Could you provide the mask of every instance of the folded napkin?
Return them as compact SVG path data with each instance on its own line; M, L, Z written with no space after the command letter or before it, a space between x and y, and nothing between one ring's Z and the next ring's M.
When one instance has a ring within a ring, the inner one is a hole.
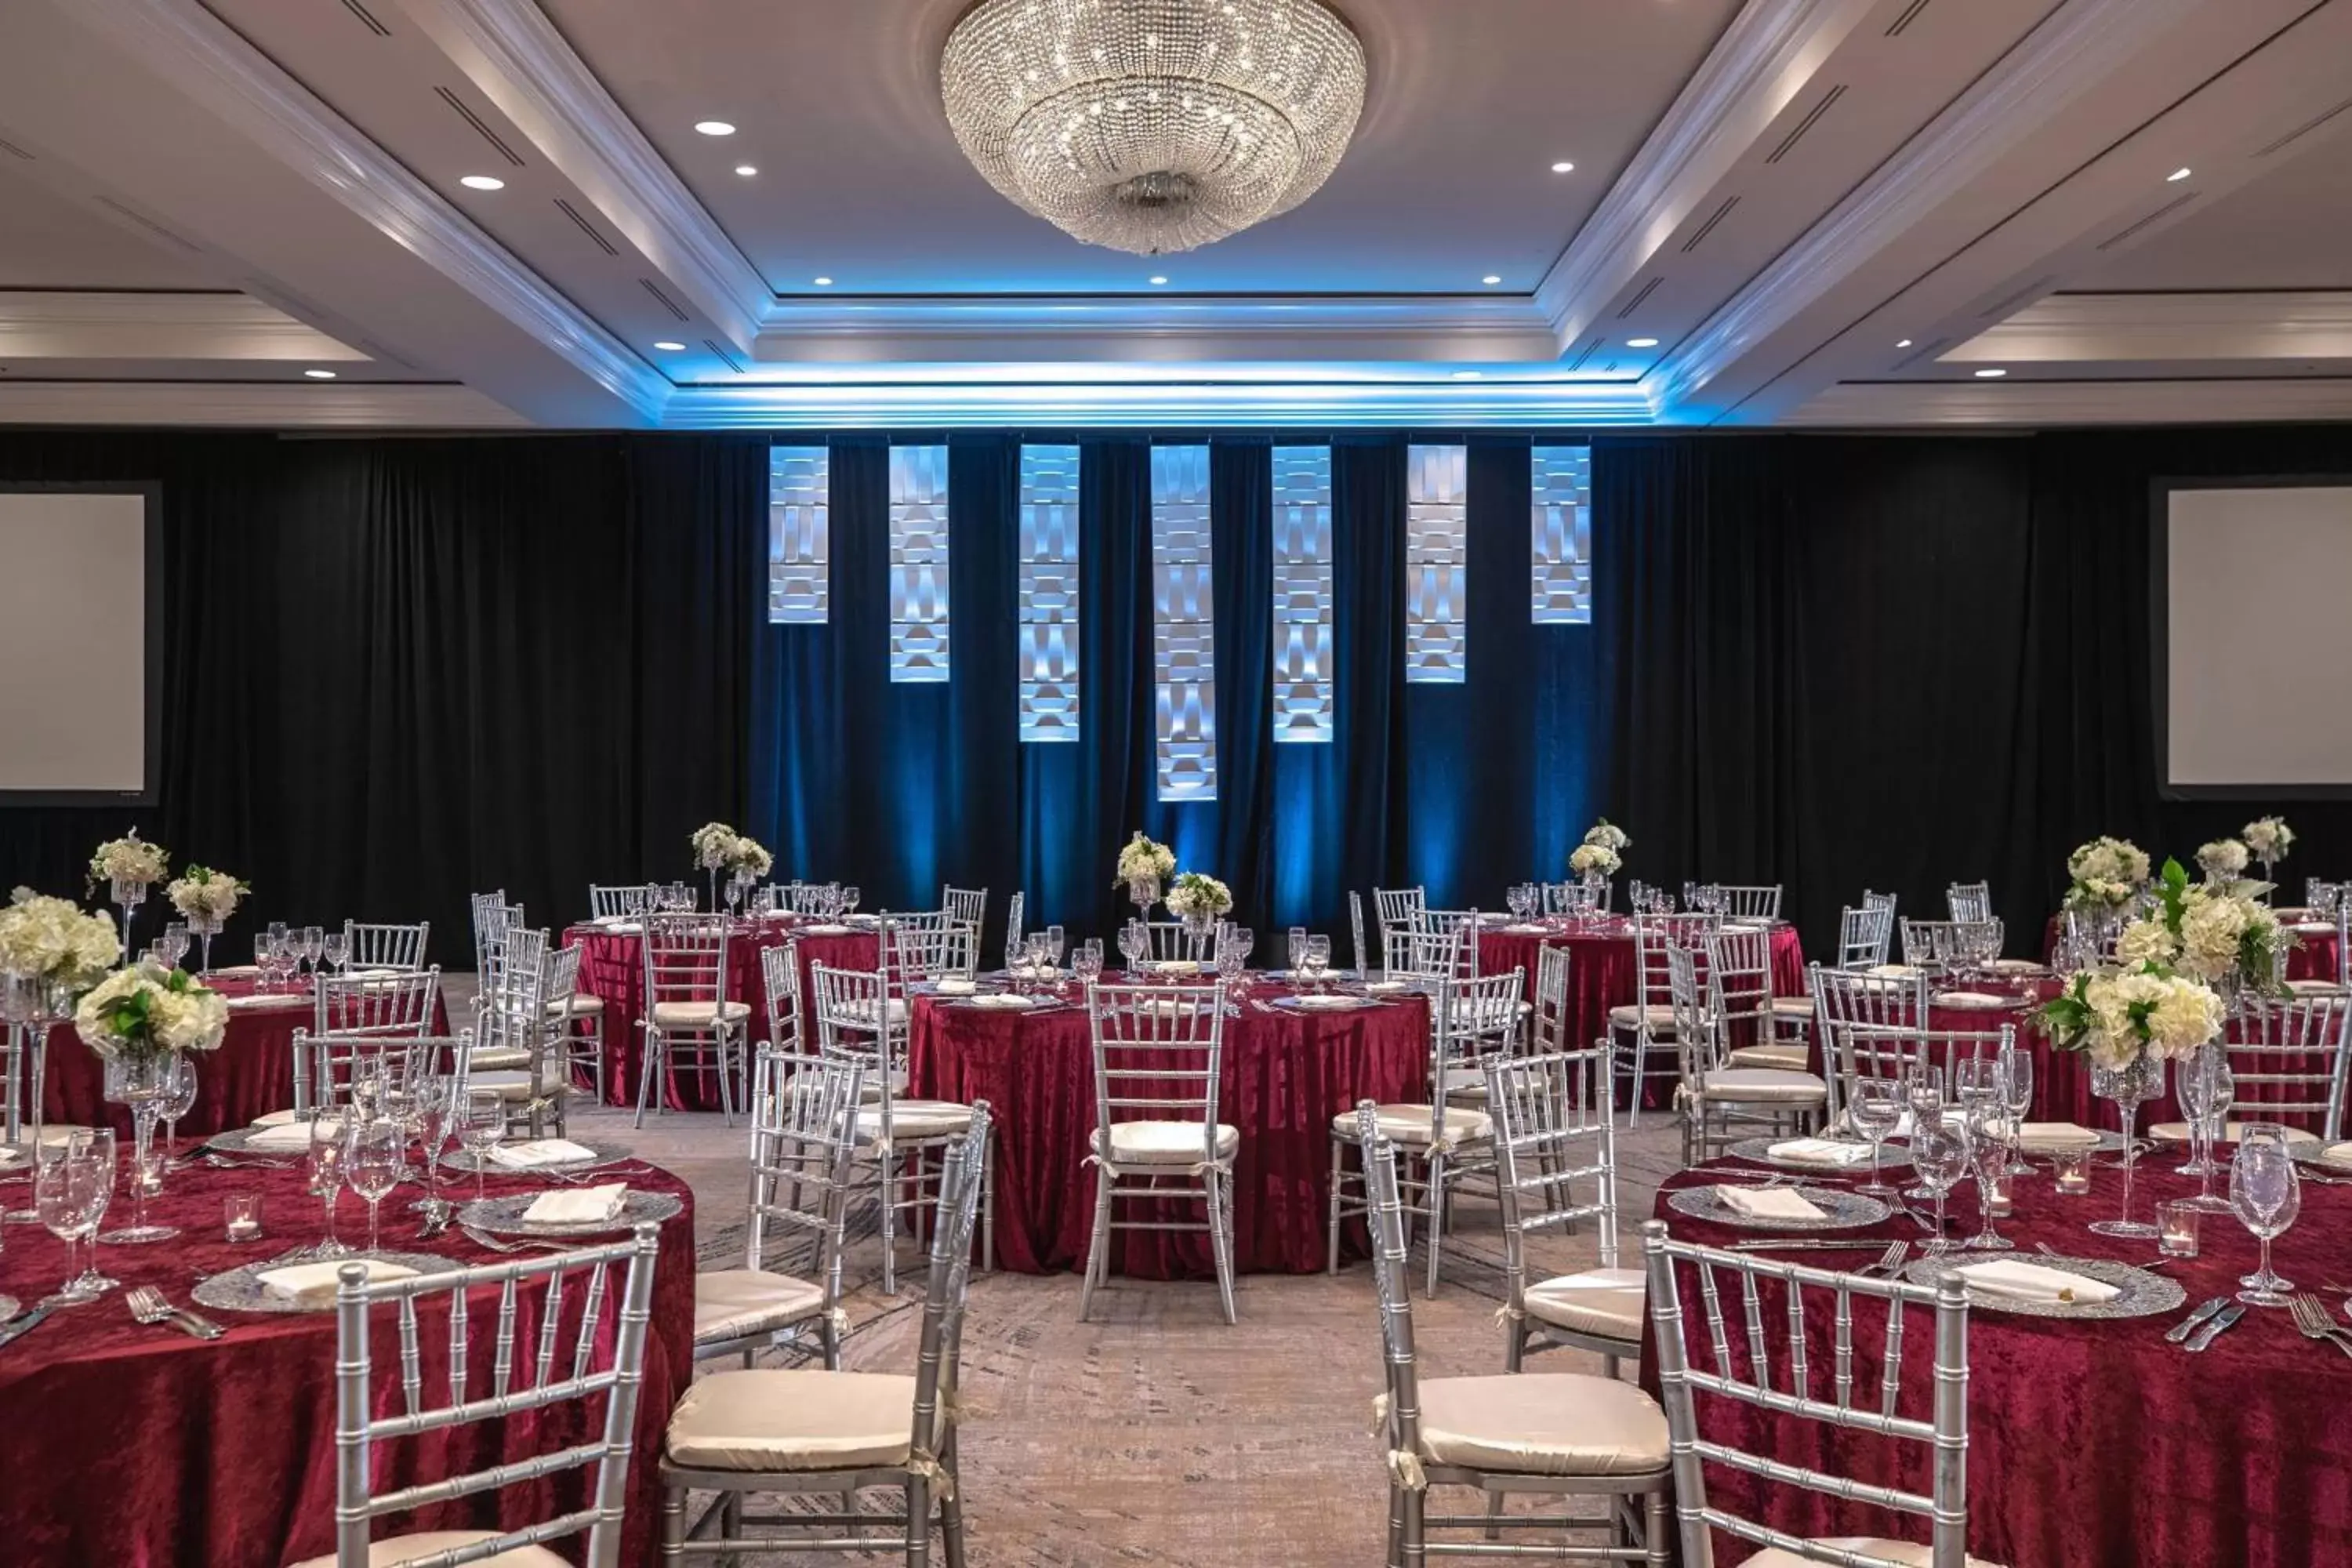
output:
M1500 929L1505 934L1544 934L1548 929L1540 924L1524 923L1507 925Z
M1056 977L1060 972L1058 965L1049 963L1041 966L1025 964L1010 969L1008 973L1010 976L1024 979L1047 979Z
M1870 1145L1820 1138L1802 1138L1770 1145L1767 1152L1771 1158L1790 1163L1841 1168L1868 1161L1871 1157Z
M2093 1304L2111 1301L2121 1294L2118 1287L2061 1269L2014 1259L2000 1259L1959 1267L1956 1271L1968 1281L1971 1292L1993 1299L2029 1302Z
M2292 929L2300 933L2318 935L2333 932L2336 928L2333 922L2323 921L2296 921Z
M307 1310L320 1310L334 1305L341 1269L350 1263L358 1263L365 1268L370 1284L415 1277L418 1270L378 1258L359 1258L293 1265L263 1271L256 1277L268 1296L296 1303Z
M1916 967L1899 963L1884 963L1873 966L1864 972L1868 975L1887 978L1910 978L1921 973Z
M2068 1149L2095 1147L2098 1141L2098 1133L2071 1122L2044 1122L2026 1121L2020 1124L2019 1134L2020 1146L2028 1152L2049 1152Z
M2340 1169L2352 1169L2352 1142L2341 1142L2329 1145L2316 1156L2320 1163Z
M1989 970L2000 973L2024 974L2040 974L2048 973L2047 965L2030 960L2009 958L2001 958L1990 961L1985 966Z
M598 1158L594 1150L567 1140L558 1138L491 1147L488 1152L488 1162L508 1169L523 1170L542 1166L592 1162Z
M248 963L245 964L219 966L209 971L209 976L215 978L234 978L255 977L261 973L258 965Z
M407 972L387 967L347 969L338 978L361 981L392 979L397 978Z
M1370 993L1381 995L1403 994L1412 988L1408 982L1391 980L1370 982L1365 988Z
M2015 1005L2010 998L1991 994L1969 991L1946 991L1933 994L1931 1000L1934 1005L1948 1007L1976 1010L2006 1009Z
M1345 1010L1363 1005L1362 999L1344 994L1318 993L1298 994L1289 998L1291 1005L1308 1010Z
M1163 960L1151 962L1147 967L1150 973L1175 974L1189 974L1200 973L1202 967L1198 962L1191 960Z
M245 1140L245 1150L260 1152L306 1152L312 1140L311 1123L307 1121L296 1121L274 1125L250 1132ZM340 1118L327 1118L326 1122L330 1129L339 1132L341 1125Z
M609 934L642 934L643 923L639 921L613 919L609 918L593 922L599 929Z
M226 1008L235 1011L293 1009L310 1009L314 1007L313 997L303 994L281 993L258 993L226 997Z
M947 976L940 979L933 984L937 994L949 996L971 995L977 988L972 980L958 976Z
M1033 998L1010 992L971 995L968 1000L968 1005L978 1007L1004 1010L1024 1010L1034 1005Z
M1752 1218L1801 1221L1819 1221L1827 1217L1823 1212L1794 1190L1785 1187L1764 1188L1723 1184L1715 1187L1719 1203L1735 1213Z
M629 1189L624 1182L573 1189L544 1192L535 1198L520 1217L525 1223L541 1225L596 1225L614 1221L626 1204Z
M1722 928L1725 931L1747 932L1750 933L1769 931L1770 927L1769 922L1748 921L1727 921Z
M810 925L801 928L801 935L841 935L852 933L852 927L839 924L825 923Z

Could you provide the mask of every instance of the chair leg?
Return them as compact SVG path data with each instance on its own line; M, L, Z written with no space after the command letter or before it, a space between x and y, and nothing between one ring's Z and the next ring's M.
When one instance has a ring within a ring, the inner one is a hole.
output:
M1646 1563L1653 1568L1664 1568L1670 1560L1666 1518L1665 1494L1660 1489L1644 1494L1643 1541Z
M884 1151L880 1160L881 1225L883 1251L883 1288L886 1295L897 1294L895 1266L898 1186L896 1177L897 1163L895 1151Z
M1646 1080L1645 1065L1649 1037L1646 1029L1637 1029L1634 1037L1632 1080L1630 1093L1627 1124L1628 1130L1639 1130L1639 1120Z
M1428 1161L1428 1184L1426 1197L1428 1211L1427 1240L1428 1258L1425 1297L1433 1298L1438 1284L1445 1202L1445 1169L1444 1152L1433 1147Z
M1402 1560L1404 1568L1423 1568L1426 1562L1424 1518L1426 1491L1408 1489L1403 1491L1403 1507Z
M1113 1178L1110 1167L1106 1163L1097 1164L1097 1189L1095 1218L1090 1237L1088 1254L1080 1302L1080 1321L1087 1321L1093 1293L1106 1277L1110 1230L1111 1193Z
M965 1544L960 1478L949 1458L942 1458L950 1482L940 1499L940 1535L945 1568L965 1568Z
M824 1369L831 1372L841 1371L841 1333L838 1321L829 1310L821 1321L820 1338Z
M992 1273L996 1270L994 1173L997 1156L997 1142L992 1138L985 1152L981 1194L982 1265L984 1273ZM961 1541L953 1550L960 1554Z
M1328 1207L1327 1249L1327 1272L1335 1275L1339 1272L1339 1235L1341 1223L1344 1142L1335 1133L1331 1140L1331 1157L1328 1184Z
M1487 1521L1484 1533L1486 1540L1500 1541L1502 1534L1500 1522L1504 1498L1503 1493L1490 1490L1486 1493L1485 1510Z
M1229 1326L1237 1321L1234 1288L1234 1247L1230 1174L1210 1171L1206 1185L1212 1233L1213 1252L1224 1318Z
M733 1124L734 1105L733 1080L730 1069L730 1032L723 1023L717 1031L716 1052L719 1095L721 1100L723 1125L730 1130Z
M1506 1373L1516 1373L1522 1371L1528 1332L1524 1321L1517 1317L1506 1317Z
M660 1559L665 1565L674 1565L683 1563L686 1536L686 1515L687 1491L682 1486L671 1485L664 1489L660 1524Z
M665 1058L661 1037L648 1030L646 1042L646 1048L640 1062L640 1081L635 1126L639 1130L643 1127L649 1097L656 1079L661 1072Z
M1389 1491L1389 1512L1386 1561L1387 1568L1401 1568L1402 1545L1402 1489L1391 1482Z
M927 1568L930 1559L930 1542L931 1512L929 1483L920 1479L910 1477L906 1484L907 1535L906 1562L908 1568Z

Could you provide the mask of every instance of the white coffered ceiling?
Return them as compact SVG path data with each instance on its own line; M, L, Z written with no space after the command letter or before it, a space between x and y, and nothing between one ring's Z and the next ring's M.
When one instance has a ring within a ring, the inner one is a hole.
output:
M990 424L1990 425L2352 416L2352 0L1336 0L1368 46L1372 88L1358 139L1328 186L1297 210L1210 248L1153 261L1082 247L999 198L961 159L937 103L937 55L966 0L20 0L0 8L0 421L340 426L729 427Z

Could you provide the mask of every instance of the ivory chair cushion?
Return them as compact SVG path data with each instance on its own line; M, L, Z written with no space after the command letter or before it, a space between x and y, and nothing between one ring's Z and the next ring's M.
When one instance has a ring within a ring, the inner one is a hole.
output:
M1732 1050L1727 1060L1734 1068L1761 1068L1803 1072L1811 1058L1810 1047L1801 1044L1746 1047Z
M658 1027L684 1029L710 1027L719 1018L730 1025L748 1020L751 1011L749 1004L730 999L717 1005L708 1001L677 1001L657 1002L653 1005L650 1015L653 1023Z
M1109 1130L1109 1158L1118 1164L1166 1164L1187 1165L1202 1161L1205 1145L1202 1124L1179 1121L1138 1121L1113 1123ZM1240 1137L1236 1127L1220 1123L1215 1131L1215 1158L1229 1161L1238 1151ZM1102 1131L1097 1128L1091 1145L1097 1155L1103 1152Z
M864 1003L840 1005L840 1017L849 1021L849 1027L872 1028L872 1008ZM893 997L885 1002L885 1016L888 1024L895 1026L905 1023L909 1016L908 1005L904 999Z
M569 1093L569 1086L563 1076L563 1064L552 1061L542 1064L543 1076L535 1097L527 1069L469 1072L466 1084L471 1089L496 1089L504 1100L526 1100L534 1098L552 1098Z
M716 1373L695 1381L675 1408L667 1432L666 1458L679 1467L721 1470L806 1472L900 1465L910 1458L916 1380L913 1376L801 1369L755 1369Z
M567 1015L574 1017L602 1015L605 1008L603 998L588 993L578 993L569 999L568 1006L564 998L551 999L546 1005L546 1013L551 1018Z
M1811 1017L1814 1012L1814 1004L1811 998L1801 997L1776 996L1771 1000L1771 1010L1776 1014L1794 1017Z
M1664 1470L1668 1464L1668 1428L1664 1410L1635 1384L1588 1373L1523 1373L1421 1380L1421 1456L1425 1461L1498 1473L1567 1476L1622 1476Z
M368 1550L368 1568L392 1568L458 1548L495 1539L499 1532L490 1531L425 1531L372 1542ZM481 1568L570 1568L562 1557L544 1547L528 1546L512 1549L480 1561ZM338 1557L332 1553L299 1563L296 1568L336 1568Z
M1822 1079L1811 1073L1773 1068L1733 1067L1707 1074L1702 1081L1701 1093L1707 1101L1724 1103L1810 1103L1826 1100L1826 1086Z
M889 1093L895 1097L903 1095L910 1083L908 1070L904 1068L893 1068L887 1074ZM863 1100L873 1100L882 1098L883 1087L879 1075L870 1072L862 1079L861 1095Z
M2298 996L2339 994L2344 989L2337 982L2319 979L2298 979L2285 982L2288 991Z
M823 1287L788 1275L763 1270L736 1268L698 1272L695 1277L695 1339L699 1342L731 1340L751 1333L794 1325L820 1313L825 1305Z
M1433 1108L1424 1104L1387 1104L1375 1107L1380 1134L1400 1143L1425 1145L1432 1142ZM1492 1132L1492 1120L1486 1112L1468 1108L1450 1107L1444 1110L1444 1133L1456 1143L1489 1139ZM1357 1134L1359 1124L1356 1113L1351 1111L1334 1117L1333 1131L1351 1139Z
M1670 1005L1655 1005L1623 1004L1611 1007L1609 1015L1611 1027L1628 1030L1638 1029L1645 1014L1652 1032L1672 1032L1675 1025L1674 1010Z
M477 1072L520 1070L529 1066L530 1053L527 1048L517 1047L478 1051L469 1059L470 1069Z
M1928 1545L1880 1538L1814 1538L1815 1544L1878 1558L1910 1568L1930 1568L1933 1550ZM1819 1563L1777 1547L1743 1560L1738 1568L1819 1568ZM1971 1555L1965 1559L1969 1568L1997 1568L1996 1564Z
M970 1131L971 1109L960 1103L917 1100L894 1100L890 1106L890 1131L897 1142L961 1136ZM875 1103L857 1111L857 1133L862 1140L879 1138L883 1126L881 1107Z
M1643 1332L1647 1276L1640 1269L1596 1268L1554 1278L1526 1288L1523 1305L1530 1317L1571 1331L1637 1342Z

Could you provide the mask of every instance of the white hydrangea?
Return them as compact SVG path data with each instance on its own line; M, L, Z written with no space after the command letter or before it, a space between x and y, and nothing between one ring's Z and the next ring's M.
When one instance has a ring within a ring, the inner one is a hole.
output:
M27 889L17 888L11 904L0 910L0 971L42 977L53 984L75 991L94 984L120 961L122 948L111 918L103 911L86 914L69 900L37 895Z
M211 1051L222 1044L229 1015L225 998L180 973L142 963L121 970L87 992L77 1005L74 1026L83 1041L103 1058L142 1058L171 1052Z
M1612 848L1601 843L1587 842L1572 852L1569 862L1570 869L1580 877L1592 874L1613 875L1621 867L1620 858Z
M2179 945L2169 930L2158 920L2140 920L2127 925L2116 943L2116 958L2129 967L2149 963L2170 965L2179 957Z
M1230 888L1219 879L1201 873L1188 872L1179 877L1165 900L1168 909L1180 917L1224 914L1233 908L1234 901Z
M2196 853L2196 859L2210 879L2219 881L2232 879L2246 869L2250 858L2247 846L2235 839L2221 839L2202 845Z
M719 869L728 866L740 837L730 826L711 821L690 835L689 844L697 867L707 871Z
M1138 832L1121 851L1117 863L1118 886L1143 879L1164 880L1174 872L1176 862L1173 853L1165 845L1150 839Z
M2224 1009L2216 993L2190 979L2135 970L2095 978L2085 984L2083 999L2093 1016L2084 1047L2095 1066L2112 1070L2126 1068L2144 1054L2172 1060L2190 1057L2221 1030ZM2143 1021L2133 1019L2135 1007L2146 1010Z
M2067 868L2073 885L2067 900L2071 905L2101 904L2116 908L2127 902L2149 876L2149 861L2146 853L2128 842L2103 836L2081 846L2068 858Z
M2184 899L2180 931L2180 966L2200 978L2212 981L2231 973L2238 967L2242 941L2253 917L2251 901L2238 897L2210 895L2199 889Z
M1612 851L1620 853L1630 847L1630 837L1623 830L1604 818L1600 818L1583 837L1582 844L1601 846Z
M2295 837L2282 817L2266 816L2249 823L2242 828L2241 837L2245 844L2255 855L2268 862L2284 859Z

